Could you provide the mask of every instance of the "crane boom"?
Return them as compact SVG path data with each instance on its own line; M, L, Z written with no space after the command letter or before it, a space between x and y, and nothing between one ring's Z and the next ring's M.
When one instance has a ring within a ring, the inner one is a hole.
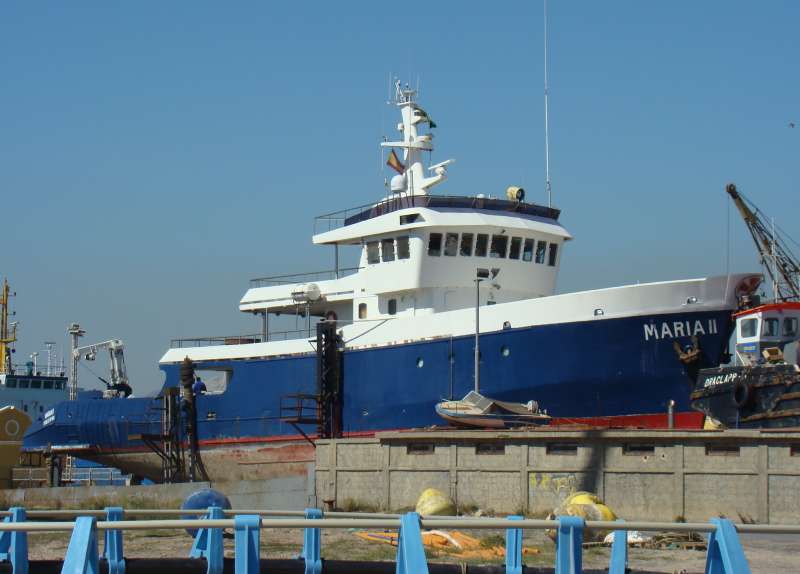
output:
M790 250L787 243L782 234L777 234L774 229L770 230L760 214L759 209L737 191L736 186L732 183L727 185L726 189L741 215L756 245L762 263L771 279L775 298L779 301L794 300L800 300L800 265L797 258Z
M106 349L109 353L111 386L128 385L128 378L124 361L124 346L121 340L113 339L106 341L76 348L72 351L74 359L80 360L82 358L89 360L94 360L97 354L98 350Z

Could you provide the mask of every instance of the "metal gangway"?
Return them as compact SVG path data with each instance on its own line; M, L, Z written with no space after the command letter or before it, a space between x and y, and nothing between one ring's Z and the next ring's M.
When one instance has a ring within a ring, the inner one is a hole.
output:
M585 521L580 517L560 516L550 520L526 519L519 515L502 518L422 517L414 512L401 515L322 511L313 507L304 511L260 510L225 510L216 506L198 510L168 509L124 509L120 507L108 507L102 510L26 510L19 506L0 513L5 519L0 524L0 570L21 574L40 572L60 572L66 574L100 574L101 558L107 574L135 574L154 571L252 574L260 572L313 574L355 572L394 572L398 574L431 574L456 572L521 574L535 571L523 565L522 554L523 531L530 529L553 529L556 533L555 574L582 574L582 545L584 531L594 529L613 530L615 534L610 553L609 574L625 574L628 570L627 530L708 533L708 545L705 570L706 574L750 574L750 569L739 539L741 533L800 534L800 525L776 525L736 524L725 518L715 518L706 523L672 523L637 521ZM458 564L427 563L422 538L422 529L505 529L505 566L465 566ZM321 529L389 529L399 531L396 561L364 563L323 560ZM126 559L123 550L123 532L153 529L196 529L196 536L186 559ZM260 557L261 530L304 529L302 552L296 560L267 560ZM28 555L28 533L72 532L64 561L30 562ZM223 551L223 529L233 529L234 559L225 558ZM99 533L104 534L104 550L99 552ZM134 520L138 515L159 518Z

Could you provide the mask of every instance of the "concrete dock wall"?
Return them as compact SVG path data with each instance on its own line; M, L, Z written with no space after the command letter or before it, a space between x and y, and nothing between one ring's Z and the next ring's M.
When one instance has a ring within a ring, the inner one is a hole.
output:
M547 514L570 493L580 490L594 491L621 517L630 519L703 521L720 514L738 521L791 524L800 522L800 432L736 431L540 431L454 431L380 433L374 438L358 438L318 441L316 452L316 490L318 502L341 508L400 510L413 507L421 491L432 486L448 493L462 509L480 508L500 513Z

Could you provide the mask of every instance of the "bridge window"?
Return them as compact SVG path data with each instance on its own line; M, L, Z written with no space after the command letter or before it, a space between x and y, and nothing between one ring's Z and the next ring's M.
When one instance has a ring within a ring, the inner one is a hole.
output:
M512 237L510 245L509 255L509 259L514 259L516 260L520 258L520 255L522 240L520 237Z
M19 380L19 388L28 388L29 386L29 381L25 380Z
M17 379L7 378L6 381L5 386L9 388L16 388L17 386Z
M394 238L388 238L381 241L382 260L386 262L395 261L395 253Z
M388 314L391 315L396 315L397 311L397 300L393 298L388 300L388 305L387 303L388 310Z
M504 235L493 235L491 243L490 257L495 258L505 258L507 253L508 243L508 237Z
M740 325L740 336L744 338L748 338L756 336L757 324L757 318L750 318L742 321Z
M442 234L440 233L432 233L429 235L428 256L440 256L441 252Z
M379 241L367 242L367 259L369 264L375 264L380 262Z
M541 240L537 242L535 258L535 262L542 265L545 261L546 249L547 243Z
M397 238L397 259L410 259L409 237L407 236L402 236Z
M359 319L366 319L367 315L367 304L365 303L360 303L358 307L358 315Z
M405 225L417 222L420 218L420 213L411 213L413 214L400 215L399 222L400 220L400 225Z
M548 266L556 266L557 257L558 245L555 243L551 243L549 247L549 253Z
M798 331L798 319L794 317L790 317L788 318L784 318L783 327L783 335L786 336L792 337L796 335Z
M460 254L462 256L471 256L473 247L473 233L463 233L461 237Z
M765 318L763 322L763 336L771 337L775 337L779 336L779 320L776 318Z
M534 240L530 238L526 238L524 241L523 251L522 256L522 260L528 262L532 261L533 256L533 252Z
M458 249L458 233L447 233L446 236L444 254L446 256L456 256Z
M475 256L480 257L484 257L487 255L488 239L488 234L478 234L476 239L475 252Z
M46 380L48 381L43 381L43 388L46 389L50 390L53 389L53 381L52 381Z

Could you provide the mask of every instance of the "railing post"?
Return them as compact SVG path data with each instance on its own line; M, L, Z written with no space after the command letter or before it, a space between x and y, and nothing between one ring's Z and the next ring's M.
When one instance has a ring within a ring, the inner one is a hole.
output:
M27 532L21 531L5 531L0 534L0 561L11 562L14 574L28 574L28 555ZM4 519L4 523L12 523L25 522L26 518L26 513L24 508L20 507L13 507L8 510L12 513Z
M425 555L420 526L420 517L418 513L411 512L402 516L398 539L398 547L396 557L396 574L429 574Z
M582 570L582 546L584 523L582 518L570 516L557 516L558 530L556 544L555 574L581 574Z
M304 528L304 544L302 554L305 565L304 574L322 574L321 549L321 532L319 528ZM323 519L323 513L320 509L312 508L307 508L305 511L305 518L310 519Z
M510 528L506 530L506 537L505 560L506 574L522 574L522 547L523 533L522 529L516 528ZM510 520L522 520L523 516L513 515L506 518Z
M75 524L61 571L62 574L99 574L99 562L97 536L96 517L83 517L76 518Z
M734 525L729 519L715 518L710 521L716 526L716 530L710 533L708 543L707 558L705 570L705 574L750 574L750 569Z
M609 574L626 574L627 570L628 557L627 536L627 530L618 530L614 531L613 543L612 544L609 570ZM624 520L618 518L617 522L624 523Z
M108 561L108 574L124 574L125 570L125 564L123 548L123 538L121 530L106 530L104 537L104 546L103 557ZM123 520L124 514L123 508L119 507L106 507L106 520L110 522Z
M202 528L197 530L193 544L189 554L190 558L205 558L207 562L207 574L222 574L224 561L223 538L223 530L219 528ZM206 518L211 519L224 519L224 514L222 508L215 506L210 506L208 510Z
M237 515L234 520L235 540L235 574L258 574L260 567L260 530L261 520L258 515Z

